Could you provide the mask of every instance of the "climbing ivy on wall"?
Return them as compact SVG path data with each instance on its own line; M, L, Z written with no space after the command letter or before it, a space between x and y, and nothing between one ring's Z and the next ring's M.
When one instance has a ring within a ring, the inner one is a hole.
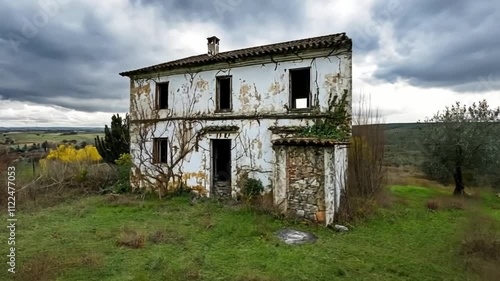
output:
M347 98L347 93L344 93L339 100L338 96L333 97L328 106L328 116L324 118L315 119L313 124L302 129L297 135L301 137L310 137L334 139L340 141L346 141L349 139L351 131L351 116L348 110L350 106L350 104Z

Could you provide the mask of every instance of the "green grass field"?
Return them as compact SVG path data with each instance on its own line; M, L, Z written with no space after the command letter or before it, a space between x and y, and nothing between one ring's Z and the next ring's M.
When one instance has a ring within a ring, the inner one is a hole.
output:
M241 207L220 205L214 202L199 203L191 206L187 197L177 197L166 200L151 199L141 200L128 195L112 201L105 196L94 196L64 203L49 208L20 212L16 239L17 255L17 280L148 280L480 280L465 269L458 251L468 210L449 210L429 211L424 204L431 198L449 197L450 190L405 186L394 186L389 190L395 200L390 208L382 209L374 216L353 226L351 232L340 234L319 226L310 226L295 222L277 220L270 216ZM273 233L288 227L312 232L320 238L315 244L292 246L287 245L274 238ZM144 246L138 249L119 246L117 242L124 229L135 231L146 238ZM500 222L500 199L491 194L483 194L483 209ZM8 280L12 277L4 269L0 274L0 280ZM2 237L8 237L4 226L1 231ZM162 234L152 237L155 232Z

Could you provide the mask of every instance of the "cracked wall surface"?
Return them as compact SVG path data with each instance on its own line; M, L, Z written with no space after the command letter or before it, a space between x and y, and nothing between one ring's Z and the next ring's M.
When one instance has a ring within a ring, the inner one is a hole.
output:
M260 179L267 191L271 191L275 159L271 141L280 137L268 129L274 126L307 126L311 121L309 114L329 111L328 105L332 98L347 93L350 101L351 93L352 67L350 52L340 55L333 55L311 59L298 59L293 61L261 64L257 65L166 76L152 74L150 78L142 78L131 81L131 152L135 166L133 170L132 184L137 187L149 188L161 185L169 189L173 188L181 181L207 195L212 182L211 165L211 139L232 139L231 160L231 185L233 197L239 192L238 179L246 172L249 177ZM289 69L311 67L311 100L314 107L311 111L294 116L290 110ZM232 112L216 113L216 76L232 75ZM152 164L150 155L153 145L153 138L166 137L170 138L169 153L183 156L182 161L165 164L163 169L156 169L163 164ZM154 110L156 82L169 82L168 103L170 108L163 110ZM202 129L211 126L236 126L240 128L235 132L206 133L200 134ZM148 174L149 180L144 180ZM184 156L186 150L190 151Z

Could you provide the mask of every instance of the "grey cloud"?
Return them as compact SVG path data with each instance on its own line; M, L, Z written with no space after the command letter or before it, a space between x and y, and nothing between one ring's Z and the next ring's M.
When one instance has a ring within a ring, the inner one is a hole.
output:
M10 24L0 26L0 38L5 39L0 42L0 56L4 58L0 66L0 73L9 73L0 77L0 95L6 99L31 102L41 104L65 106L78 110L92 112L98 111L117 112L127 111L128 105L116 101L117 98L127 102L127 84L117 73L122 70L121 65L128 65L126 50L122 49L114 34L106 31L105 24L100 18L95 17L91 10L80 10L84 15L77 30L72 30L57 22L50 22L26 43L20 44L18 53L13 49L10 41L12 33L22 35L22 25L19 19L35 12L37 6L21 10L7 4L6 9L0 10L0 18L6 19ZM22 85L16 84L11 81L23 81ZM99 99L101 102L92 102Z
M89 112L123 112L128 110L128 84L124 78L117 76L121 71L160 62L167 59L144 57L148 50L140 49L147 45L157 53L164 53L166 48L150 42L137 44L134 34L115 34L108 29L107 19L97 16L93 7L81 2L70 2L69 7L62 7L59 12L67 16L76 15L70 25L58 20L58 16L49 19L47 25L37 28L36 35L20 45L17 53L11 46L12 33L23 36L23 27L40 9L35 0L30 4L24 2L22 6L12 2L3 3L0 12L0 58L0 95L6 99L67 107L77 110ZM173 27L177 24L196 19L219 23L232 34L230 41L235 42L246 42L249 33L244 31L260 30L265 26L281 25L286 22L300 27L301 1L255 1L221 0L219 1L129 1L132 7L152 6L158 8L165 17L159 19Z
M460 92L467 92L474 91L479 92L490 91L497 88L498 81L489 81L489 85L483 86L481 81L483 77L498 77L500 73L500 39L497 20L500 16L500 2L488 1L440 1L426 0L424 1L401 2L401 9L391 18L385 18L374 16L377 20L390 24L393 29L397 53L403 59L379 61L375 77L382 80L392 82L402 79L417 87L440 87L447 88ZM378 8L388 5L388 1L379 3Z
M164 1L158 0L129 0L130 9L145 7L157 9L159 23L173 29L182 24L194 21L217 24L231 38L222 38L222 44L230 41L233 46L252 46L254 38L268 38L270 43L283 38L298 39L297 34L316 35L320 31L331 30L332 33L346 31L353 40L355 61L363 61L366 54L375 54L386 45L380 39L384 28L391 28L396 44L395 49L401 59L379 59L376 63L378 67L374 75L379 80L392 82L403 78L418 87L442 87L458 91L489 91L500 88L500 37L497 30L500 4L493 1L435 1L431 0L413 1L394 0L378 1L371 9L371 18L352 19L352 23L340 31L338 26L323 26L312 28L304 15L305 1L257 0L253 1L235 0L195 0L191 1L177 0ZM39 28L35 36L19 46L19 52L15 52L11 44L12 34L20 34L25 19L30 20L40 9L36 1L9 1L2 0L2 6L0 12L0 96L10 100L40 104L61 106L88 112L123 112L128 110L128 83L118 72L178 58L187 51L174 52L157 42L137 42L136 34L123 32L117 33L111 29L107 17L99 14L85 1L71 1L59 11L60 15L49 19L47 25ZM152 57L152 54L168 54L164 57ZM279 39L270 37L274 30ZM331 11L333 17L339 11Z

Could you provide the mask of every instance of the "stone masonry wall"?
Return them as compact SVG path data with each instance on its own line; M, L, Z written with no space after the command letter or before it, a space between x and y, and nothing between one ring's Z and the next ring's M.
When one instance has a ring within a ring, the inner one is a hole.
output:
M230 198L231 196L231 181L216 181L214 184L214 188L215 196L218 198Z
M288 146L287 151L288 192L288 213L297 217L315 221L319 220L318 212L324 212L325 208L324 179L324 148L320 147L302 146Z

